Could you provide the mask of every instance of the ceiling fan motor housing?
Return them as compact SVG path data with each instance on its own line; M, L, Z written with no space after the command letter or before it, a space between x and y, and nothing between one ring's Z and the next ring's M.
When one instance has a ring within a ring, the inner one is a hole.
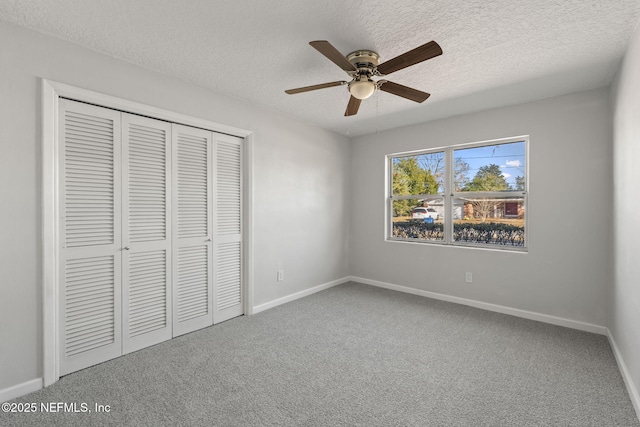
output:
M380 63L380 56L376 52L368 50L359 50L351 53L347 56L347 60L356 67L358 75L364 74L370 76L374 74L374 70Z

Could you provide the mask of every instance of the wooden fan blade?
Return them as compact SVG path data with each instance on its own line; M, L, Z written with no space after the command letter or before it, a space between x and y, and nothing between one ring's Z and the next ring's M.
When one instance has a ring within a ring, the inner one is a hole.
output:
M377 68L378 72L383 75L387 75L402 69L427 60L440 55L443 53L439 45L435 41L431 41L412 50L400 55L381 64Z
M326 57L333 62L338 66L345 71L357 71L356 67L347 60L345 56L341 54L338 50L327 41L323 40L318 41L313 41L308 43Z
M337 81L328 83L320 84L293 89L285 90L286 94L295 94L310 91L327 88L347 84L347 81Z
M431 94L424 92L402 85L388 81L383 81L379 87L380 90L399 96L416 102L421 103L427 99Z
M351 96L348 103L344 116L349 116L356 115L358 111L359 107L361 103L361 100L352 96Z

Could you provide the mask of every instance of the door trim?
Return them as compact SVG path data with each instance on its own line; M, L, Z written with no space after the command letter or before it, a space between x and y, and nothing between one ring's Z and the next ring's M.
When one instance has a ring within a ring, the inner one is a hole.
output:
M42 253L43 305L42 309L43 347L43 383L45 387L55 383L60 377L58 349L58 335L60 326L58 317L59 297L59 260L57 251L59 236L57 231L59 219L58 210L58 173L59 169L58 112L59 98L68 98L126 112L147 116L171 122L236 136L244 139L244 211L245 230L243 237L244 304L245 314L253 314L253 213L253 197L252 193L253 173L253 131L246 130L182 114L105 94L80 88L43 78L41 82L42 106L42 232L43 238Z

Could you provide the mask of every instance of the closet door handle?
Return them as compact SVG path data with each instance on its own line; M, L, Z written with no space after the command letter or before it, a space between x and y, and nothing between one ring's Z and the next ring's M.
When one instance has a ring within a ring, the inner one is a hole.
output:
M129 249L130 251L130 247L129 246L125 246L123 249L128 251Z

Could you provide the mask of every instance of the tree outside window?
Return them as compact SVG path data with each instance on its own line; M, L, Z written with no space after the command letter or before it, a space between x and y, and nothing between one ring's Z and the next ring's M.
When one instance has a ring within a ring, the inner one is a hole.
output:
M407 240L456 244L526 248L525 217L527 176L526 157L528 137L472 144L410 154L388 156L390 161L390 232L388 236L389 240ZM429 207L431 213L424 214L424 209L416 213L416 207Z

